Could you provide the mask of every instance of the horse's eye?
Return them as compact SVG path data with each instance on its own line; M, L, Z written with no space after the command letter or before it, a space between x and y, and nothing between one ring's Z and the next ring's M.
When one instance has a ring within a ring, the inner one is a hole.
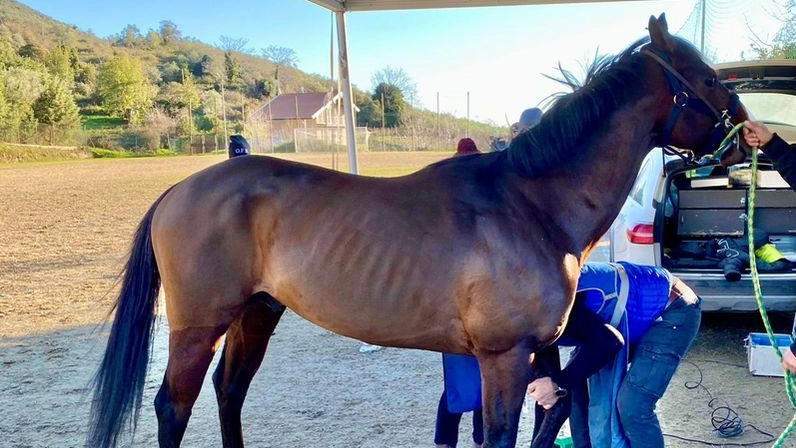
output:
M711 77L705 80L705 85L708 87L712 88L716 86L718 82L716 75Z

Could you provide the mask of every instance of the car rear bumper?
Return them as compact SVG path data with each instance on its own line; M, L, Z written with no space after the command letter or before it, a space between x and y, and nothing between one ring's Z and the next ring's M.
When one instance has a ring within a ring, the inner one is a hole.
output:
M749 273L744 274L738 282L727 282L722 273L696 270L673 270L672 273L688 284L703 300L702 311L753 311L757 309L751 277ZM796 273L769 273L760 275L761 288L765 305L768 310L775 311L796 311Z

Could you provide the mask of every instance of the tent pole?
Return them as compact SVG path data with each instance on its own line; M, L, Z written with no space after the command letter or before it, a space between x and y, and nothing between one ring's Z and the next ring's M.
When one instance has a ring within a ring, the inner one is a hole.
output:
M353 110L353 102L351 84L349 72L349 67L345 16L345 12L341 11L336 11L338 41L339 69L339 76L341 81L343 97L349 165L349 172L353 174L358 174L355 129Z

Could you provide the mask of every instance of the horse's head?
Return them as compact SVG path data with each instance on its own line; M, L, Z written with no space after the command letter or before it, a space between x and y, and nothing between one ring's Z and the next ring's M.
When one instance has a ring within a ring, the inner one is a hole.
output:
M664 89L659 115L656 122L657 144L664 147L671 144L677 147L692 150L697 157L713 153L735 123L739 123L747 119L747 113L740 104L737 95L729 90L719 82L716 72L704 62L698 50L685 40L672 36L668 31L666 20L663 14L658 18L651 17L649 21L649 31L651 42L640 51L648 56L663 76L654 78L662 80L657 85L646 87ZM726 166L741 162L746 158L746 152L735 137L735 141L724 149L720 156L721 164Z

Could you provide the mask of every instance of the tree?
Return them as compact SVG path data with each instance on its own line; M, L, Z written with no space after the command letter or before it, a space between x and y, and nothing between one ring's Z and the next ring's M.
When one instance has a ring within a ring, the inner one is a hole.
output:
M267 47L261 49L261 55L265 58L280 66L288 66L296 68L298 63L298 59L295 51L289 48L274 45L270 45Z
M97 81L97 90L101 98L103 107L112 115L124 117L133 122L139 120L143 114L152 104L152 89L147 82L143 66L140 60L135 59L124 56L118 56L103 64L100 68Z
M169 112L175 114L180 110L189 108L193 110L200 107L200 93L189 72L184 77L182 82L170 82L161 89L155 101Z
M45 83L45 89L34 103L33 106L34 115L38 122L43 123L57 125L76 125L79 121L79 112L73 96L68 85L67 81L59 77L51 76Z
M32 105L45 89L42 73L38 71L22 67L14 67L7 70L5 74L5 86L6 97L13 107L21 109L29 109Z
M222 120L222 101L221 94L214 90L209 90L201 92L201 114L197 120L197 126L200 131L204 132L208 132L218 128Z
M266 79L255 79L251 87L251 97L257 99L266 98L270 98L273 92L273 86L270 80Z
M43 61L46 55L46 50L40 46L36 44L27 44L20 47L18 52L19 56L39 61Z
M780 5L782 10L776 14L776 18L782 21L783 25L770 43L763 40L755 35L752 45L752 50L758 59L796 59L796 0L789 0L785 3Z
M159 33L161 39L164 45L168 45L168 44L178 40L181 38L181 33L177 27L178 26L169 20L165 20L160 22Z
M359 112L357 115L357 126L380 127L382 123L382 119L381 106L370 95L363 93L355 92L355 105L359 108Z
M0 71L0 127L5 127L8 125L7 118L9 107L8 101L6 97L6 91L5 76L4 72Z
M71 83L75 78L75 69L78 64L77 54L75 49L66 47L65 45L57 45L49 51L45 59L45 64L51 74L59 77Z
M417 88L416 84L408 74L401 68L394 68L390 66L386 66L386 67L374 73L371 80L373 86L377 86L381 84L388 84L397 87L402 93L403 97L409 100L410 102L415 103L417 99Z
M225 60L225 73L227 82L231 84L235 83L240 77L241 73L241 69L239 61L235 57L231 52L224 52Z
M167 84L171 82L180 82L182 78L182 74L183 70L175 61L165 61L159 68L160 77L162 83Z
M787 4L786 9L785 22L775 37L773 42L776 49L777 57L792 59L796 59L796 0L790 0Z
M140 30L137 26L132 24L128 24L121 32L118 36L115 36L116 40L115 39L114 45L132 48L139 46L143 42L143 37Z
M403 115L406 109L406 104L401 90L396 86L386 83L380 83L374 91L372 98L376 103L380 103L384 114L384 125L387 127L397 127L402 123Z
M275 64L274 78L277 90L277 94L281 93L281 85L279 81L279 71L280 67L287 67L287 66L295 68L297 67L298 59L295 51L289 48L272 45L261 49L261 55Z
M12 43L5 38L0 38L0 70L6 67L10 66L14 66L18 64L18 60L20 57L16 49Z
M5 95L8 107L4 123L6 127L18 129L31 126L35 124L35 118L33 109L33 105L45 89L45 84L42 78L43 74L38 71L22 67L12 67L5 71Z
M213 58L206 54L202 56L200 61L193 66L192 70L192 74L199 77L204 76L214 76L215 73L219 73L221 69Z
M146 37L144 39L145 47L151 50L156 48L162 43L162 39L160 34L156 31L150 29L147 33Z
M246 46L249 40L244 38L236 38L228 36L221 35L219 39L219 47L226 52L230 52L234 51L241 52L246 52Z

